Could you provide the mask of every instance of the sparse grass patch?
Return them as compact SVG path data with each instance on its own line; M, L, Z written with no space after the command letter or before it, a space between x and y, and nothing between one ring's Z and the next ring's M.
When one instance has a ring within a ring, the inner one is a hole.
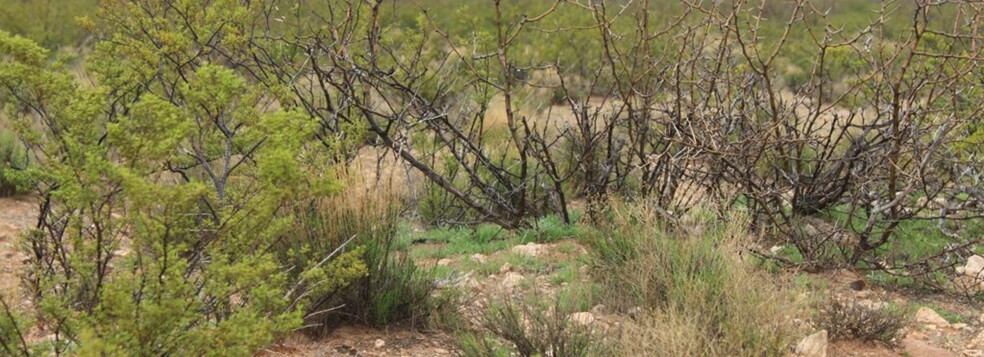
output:
M931 304L920 304L920 305L931 309L934 311L948 322L952 324L955 323L964 323L966 322L965 318L961 315L949 309L943 308L938 305L930 303Z
M560 304L564 306L568 306L572 311L589 311L595 306L599 304L600 300L603 296L603 287L599 284L591 282L582 282L579 281L571 283L559 291L557 298Z
M576 264L569 262L569 261L560 263L558 268L555 273L551 277L551 283L558 285L565 283L571 283L580 277L580 272Z
M521 235L530 236L535 242L552 242L566 238L574 238L578 236L579 232L577 226L573 224L567 224L563 222L562 218L556 215L549 215L539 219L534 222L534 227L523 231Z
M728 217L723 225L713 218L694 219L694 227L701 227L702 236L692 236L673 232L660 226L659 215L641 203L631 205L615 203L608 223L601 226L593 239L588 240L595 258L594 277L603 285L603 301L617 310L641 309L642 313L636 321L627 324L619 346L618 355L736 355L741 356L784 355L795 330L790 321L798 312L791 298L739 257L737 246L746 236L743 216Z
M404 242L408 241L413 242L405 245L412 258L430 258L439 259L457 255L469 255L477 253L487 254L505 249L524 242L523 237L515 234L497 225L489 224L484 224L475 227L441 228L412 234L399 240Z

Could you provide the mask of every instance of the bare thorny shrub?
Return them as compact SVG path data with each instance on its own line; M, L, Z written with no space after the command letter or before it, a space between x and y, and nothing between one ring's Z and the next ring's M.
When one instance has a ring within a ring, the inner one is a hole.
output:
M418 33L391 30L386 21L390 6L378 3L328 1L299 6L289 14L269 8L264 17L313 18L319 23L350 23L327 30L285 26L286 35L267 35L251 39L258 49L273 42L299 50L264 52L251 62L267 85L285 87L294 93L291 103L320 119L325 136L344 135L343 125L356 125L372 132L367 142L388 148L425 177L434 189L449 200L434 216L439 223L495 222L508 228L527 225L531 216L554 213L569 221L570 201L587 197L590 218L603 216L605 198L612 194L644 195L670 219L706 199L726 202L720 209L749 208L754 226L796 246L810 267L863 263L870 268L933 266L933 270L949 267L938 258L962 253L976 241L960 233L980 221L980 160L977 145L982 109L972 104L980 100L981 3L972 2L886 2L863 29L845 29L828 18L825 2L797 0L779 7L760 1L683 2L671 11L658 13L648 0L618 5L607 2L555 1L539 7L540 12L521 14L504 2L493 1L494 22L490 32L450 33L424 13ZM937 219L952 241L946 251L917 262L877 258L874 252L897 236L900 224ZM599 65L591 71L570 72L556 59L526 59L523 38L565 31L584 33L597 45L583 54ZM794 84L784 76L792 52L807 54L810 65ZM494 131L486 121L493 101L504 101L504 130ZM563 26L551 18L578 15L590 20L583 26ZM840 216L835 222L811 223L821 214ZM538 99L539 88L551 88L560 95ZM563 106L546 108L536 103L558 103Z
M520 356L584 356L601 355L611 349L601 340L602 333L585 324L571 319L573 309L558 300L551 306L542 306L542 303L532 302L519 298L503 296L490 304L479 318L478 325L473 331L461 332L457 343L465 356L488 356L514 353Z
M824 305L818 307L817 322L820 328L826 330L833 339L859 339L865 341L878 340L887 343L894 343L898 334L906 325L905 311L888 307L878 307L866 305L859 302L840 298L829 298Z

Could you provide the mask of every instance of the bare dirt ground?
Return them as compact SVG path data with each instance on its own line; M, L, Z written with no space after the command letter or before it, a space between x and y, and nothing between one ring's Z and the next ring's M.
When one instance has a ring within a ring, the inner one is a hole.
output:
M17 238L21 231L33 225L36 219L36 201L29 198L0 198L0 295L11 305L20 308L29 307L30 302L20 298L18 273L25 257L16 250Z
M325 337L313 338L301 335L292 336L284 341L261 352L258 356L292 356L315 357L340 356L401 356L414 357L447 356L455 355L450 338L443 334L426 334L403 329L389 330L381 330L357 326L344 326L333 331Z

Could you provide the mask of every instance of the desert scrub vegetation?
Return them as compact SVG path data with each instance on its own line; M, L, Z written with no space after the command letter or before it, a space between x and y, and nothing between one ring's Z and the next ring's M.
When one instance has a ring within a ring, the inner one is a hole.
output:
M0 92L6 134L0 138L0 190L24 189L38 198L39 220L19 240L28 259L23 280L37 311L6 311L1 320L4 351L19 354L247 354L287 333L346 323L422 325L455 304L453 296L436 297L435 274L413 260L492 252L516 243L574 238L588 245L598 292L621 312L641 311L617 348L626 353L700 354L781 354L792 333L780 317L793 314L773 276L753 268L752 261L805 269L860 268L878 279L955 292L949 279L959 262L982 250L982 106L982 3L947 1L886 2L814 0L766 1L494 1L481 3L332 0L76 1L56 9L48 1L0 1ZM375 176L406 175L400 187L363 189L373 175L348 171L364 152L379 153ZM400 238L400 226L421 224L427 237ZM52 339L31 342L18 336L34 328L51 333ZM515 256L507 258L535 270L550 264ZM406 253L416 239L444 244ZM534 313L520 308L492 312L499 318ZM574 282L574 269L568 265L555 281ZM82 45L83 58L65 55L70 44ZM555 322L542 329L574 333ZM27 13L43 13L43 21L30 22ZM557 346L522 350L538 354ZM76 12L80 27L69 27Z
M801 313L801 308L790 294L777 286L775 278L757 269L751 258L739 254L749 235L743 223L748 221L738 213L721 223L714 215L698 211L689 214L689 225L672 226L656 211L641 203L613 203L607 221L599 225L588 242L594 259L593 276L603 287L601 300L611 307L627 313L631 311L637 316L626 324L616 349L622 355L784 355L797 330L790 320Z
M517 355L526 357L537 356L599 356L611 351L601 339L601 334L585 324L575 321L569 316L577 310L557 299L553 305L544 306L543 301L532 301L520 298L501 297L489 303L481 315L478 328L458 333L458 344L464 356L502 356Z

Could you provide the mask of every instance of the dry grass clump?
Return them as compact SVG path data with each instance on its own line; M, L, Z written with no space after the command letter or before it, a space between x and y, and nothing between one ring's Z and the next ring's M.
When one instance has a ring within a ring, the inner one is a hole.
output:
M899 332L907 323L905 313L902 309L886 307L875 307L862 304L856 301L848 301L838 298L827 299L827 304L818 308L817 322L820 328L827 330L831 337L835 339L858 339L864 341L878 340L887 343L893 343Z
M714 356L743 356L784 355L796 330L790 320L799 313L792 299L761 273L755 272L747 261L742 259L739 248L749 235L745 229L747 220L737 213L722 220L705 210L695 210L679 221L688 225L674 230L662 225L663 220L657 212L644 203L629 204L613 203L607 224L600 228L591 246L596 259L595 275L605 287L607 303L616 308L633 313L634 319L626 324L618 348L619 355Z
M296 205L294 212L301 218L290 239L283 242L280 252L292 266L307 266L328 255L348 241L346 249L361 249L363 253L360 258L367 268L367 274L351 283L342 290L316 298L308 308L308 315L305 322L309 325L331 327L340 323L354 322L375 326L400 324L423 328L435 321L435 315L455 309L457 302L453 297L437 295L431 276L407 256L397 251L396 239L399 231L402 191L384 182L373 182L356 171L347 174L339 173L341 191L329 197L316 199Z
M571 314L574 310L558 301L551 307L529 301L505 297L490 304L479 318L477 330L464 332L458 337L458 344L464 356L501 356L505 355L569 357L603 355L607 350L599 335L588 326L571 320Z

